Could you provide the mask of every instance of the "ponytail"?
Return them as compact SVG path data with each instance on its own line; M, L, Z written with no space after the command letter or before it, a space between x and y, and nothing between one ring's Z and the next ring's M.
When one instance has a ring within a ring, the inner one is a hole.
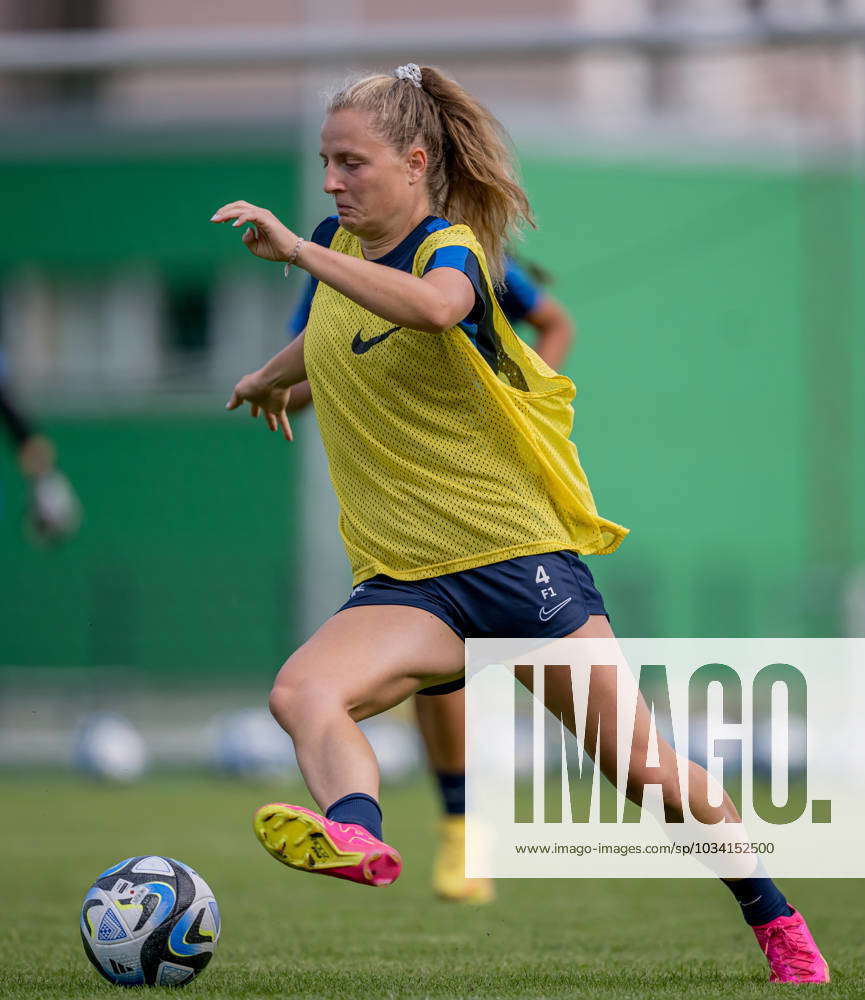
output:
M517 179L510 142L502 126L489 111L462 88L435 68L407 65L388 75L372 75L347 85L328 102L328 113L349 108L369 111L381 136L401 153L416 141L425 147L428 160L427 183L433 210L455 224L462 223L470 227L484 250L493 280L498 286L503 281L505 246L517 236L521 221L535 226L528 200Z

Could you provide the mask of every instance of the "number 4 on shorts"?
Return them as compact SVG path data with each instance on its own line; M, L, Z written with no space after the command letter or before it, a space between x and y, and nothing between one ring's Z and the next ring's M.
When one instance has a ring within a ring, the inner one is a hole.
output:
M538 564L535 580L536 584L546 584L550 582L550 579L545 570L542 564Z

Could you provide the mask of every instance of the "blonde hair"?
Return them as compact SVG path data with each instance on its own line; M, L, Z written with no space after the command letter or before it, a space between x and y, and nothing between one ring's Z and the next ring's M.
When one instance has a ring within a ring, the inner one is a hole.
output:
M375 74L348 83L328 101L327 113L350 109L368 112L379 135L401 153L417 142L425 148L428 159L426 179L433 211L454 223L469 225L482 246L495 284L503 281L505 245L517 235L522 220L534 227L534 221L526 194L517 179L513 156L507 134L491 113L460 86L435 68L410 64L387 74Z

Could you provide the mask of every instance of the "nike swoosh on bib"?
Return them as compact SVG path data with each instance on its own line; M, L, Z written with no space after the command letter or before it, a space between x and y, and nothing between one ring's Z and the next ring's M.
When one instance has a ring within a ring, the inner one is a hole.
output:
M539 617L541 621L548 621L573 599L570 597L565 600L548 611L544 606L539 609Z
M401 328L401 326L395 326L381 334L375 336L367 340L363 340L361 336L362 329L358 330L352 342L351 347L352 352L358 355L364 354L376 345Z

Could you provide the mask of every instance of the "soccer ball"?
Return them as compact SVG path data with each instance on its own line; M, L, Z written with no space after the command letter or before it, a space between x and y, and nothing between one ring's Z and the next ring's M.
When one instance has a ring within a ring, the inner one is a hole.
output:
M80 929L85 952L99 973L113 984L127 986L145 985L178 986L191 981L210 961L220 935L220 915L212 891L197 872L176 860L159 856L136 856L120 862L102 872L85 895L80 915Z
M296 773L296 758L292 740L278 724L267 709L253 709L232 710L217 716L212 723L214 750L213 760L218 770L238 777L285 777L292 772Z
M78 726L75 737L73 751L73 763L80 770L93 777L115 782L131 782L139 779L146 769L148 763L146 746L140 734L130 721L121 715L110 713L98 713L86 717Z

